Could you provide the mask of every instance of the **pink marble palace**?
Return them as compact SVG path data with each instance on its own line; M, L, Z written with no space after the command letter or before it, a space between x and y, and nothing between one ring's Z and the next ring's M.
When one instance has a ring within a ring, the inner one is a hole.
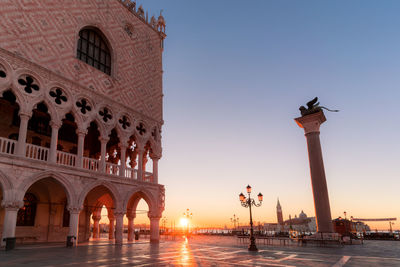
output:
M128 0L84 0L52 1L46 0L24 1L0 1L0 197L1 201L0 218L1 245L5 245L3 238L16 238L16 243L53 242L65 242L68 236L75 236L80 243L99 236L99 224L101 207L106 206L109 220L109 238L119 245L123 242L123 222L128 222L128 240L132 240L137 205L142 198L148 203L151 241L157 242L159 238L159 223L164 207L164 186L158 183L158 162L161 157L161 129L163 124L162 103L162 57L165 34L165 22L162 15L149 18L143 8Z

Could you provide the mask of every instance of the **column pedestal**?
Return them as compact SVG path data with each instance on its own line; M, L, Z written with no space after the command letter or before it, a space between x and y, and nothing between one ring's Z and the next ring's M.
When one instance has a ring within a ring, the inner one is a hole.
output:
M68 208L69 212L70 212L70 216L69 229L68 236L73 236L74 238L72 239L74 247L75 246L76 246L78 242L79 224L79 219L80 209L76 208Z
M122 245L123 241L123 219L124 213L122 212L114 212L114 214L116 218L116 229L115 244L120 245Z
M115 219L113 218L109 218L110 223L109 224L109 238L110 240L114 239L114 232L115 228L114 227Z
M127 217L128 219L128 241L133 241L134 239L134 222L135 216L129 216Z
M94 220L93 229L93 238L96 239L100 238L100 231L99 222L101 218L101 216L92 216L93 222Z
M5 246L6 242L5 244L4 238L11 238L15 237L15 232L17 219L17 215L19 208L23 206L23 202L19 203L6 203L4 206L5 213L3 225L3 230L1 240L0 242L1 246Z
M150 217L150 242L154 243L158 243L159 241L159 222L161 217L157 217L159 216L155 217Z
M314 201L317 226L317 233L333 233L333 226L331 216L330 206L327 186L324 168L321 145L319 136L320 134L320 125L327 120L326 119L323 112L319 110L319 112L303 116L295 119L295 120L300 127L304 129L307 142L308 151L312 186Z

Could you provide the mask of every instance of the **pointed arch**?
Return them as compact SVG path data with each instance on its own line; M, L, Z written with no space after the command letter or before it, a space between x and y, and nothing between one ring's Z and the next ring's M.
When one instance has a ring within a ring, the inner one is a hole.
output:
M69 205L74 205L76 202L76 193L74 190L75 187L70 183L68 178L58 172L52 171L43 171L45 172L40 172L33 175L27 179L24 180L18 188L17 199L22 200L23 200L25 194L30 187L37 182L43 179L50 178L56 180L63 188L67 196L67 198Z
M3 196L6 191L14 189L13 188L13 184L12 184L10 179L4 172L0 170L0 185L1 189L3 192Z
M58 122L61 120L58 115L58 113L54 106L45 98L43 97L36 101L30 108L32 112L33 110L38 107L36 106L42 103L47 107L48 111L48 112L50 116L51 121L55 121Z
M85 186L79 195L77 202L78 207L83 207L85 200L86 196L94 189L98 187L104 187L109 191L110 195L114 202L114 207L117 211L121 209L121 200L119 197L120 195L118 190L115 185L106 181L96 181L94 182L89 184Z
M147 204L149 208L149 212L153 210L157 207L157 202L154 196L149 190L143 188L139 188L133 192L128 192L127 196L125 198L123 206L124 210L127 210L127 214L131 212L132 210L136 210L136 208L138 204L141 199L144 199Z

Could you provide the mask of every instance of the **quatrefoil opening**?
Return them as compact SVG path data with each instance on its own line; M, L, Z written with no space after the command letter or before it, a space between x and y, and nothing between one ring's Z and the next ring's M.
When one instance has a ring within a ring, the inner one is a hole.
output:
M91 111L92 109L90 105L88 103L86 99L81 99L81 100L76 102L76 105L79 109L82 114L86 114L86 113Z
M102 118L104 122L107 122L112 119L112 117L111 112L107 109L109 108L104 107L106 108L103 108L103 110L101 110L100 109L99 114Z
M23 86L24 86L24 90L25 92L30 94L34 91L39 91L40 89L38 85L34 83L34 79L30 76L26 76L26 78L24 79L20 78L19 80L18 78L18 83Z
M60 88L56 88L56 89L49 92L49 95L54 98L55 103L59 105L60 105L64 102L67 102L67 98L64 94L62 90Z
M128 116L123 116L120 120L119 118L119 122L124 130L125 129L126 129L130 127L131 123L130 123L128 118L126 117Z
M0 78L6 78L7 76L6 72L2 70L0 70Z
M145 127L143 123L139 123L139 126L136 127L136 130L140 133L138 134L143 135L147 132L146 131Z

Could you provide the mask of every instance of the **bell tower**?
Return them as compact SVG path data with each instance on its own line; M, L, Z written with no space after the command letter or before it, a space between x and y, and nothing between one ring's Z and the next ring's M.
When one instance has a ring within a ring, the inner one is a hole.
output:
M284 222L283 221L283 217L282 210L279 200L279 199L278 197L276 209L277 209L277 218L278 224L279 226L283 226Z

